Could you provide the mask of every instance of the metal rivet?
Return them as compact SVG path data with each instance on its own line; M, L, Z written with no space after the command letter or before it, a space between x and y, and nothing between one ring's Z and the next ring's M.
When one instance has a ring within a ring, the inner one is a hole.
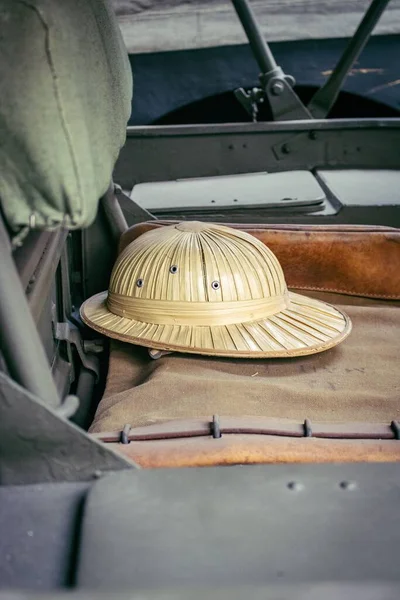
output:
M178 266L176 265L172 265L169 270L171 274L176 274L178 271Z
M220 287L220 283L217 281L213 281L211 285L214 290L218 290Z
M281 81L275 81L271 86L271 91L273 95L280 95L284 92L285 88L284 83Z
M304 487L304 485L300 483L295 481L292 481L287 484L288 489L294 491L301 491Z
M289 154L291 150L290 146L288 146L290 145L286 143L282 145L281 151L285 154Z
M357 486L355 482L351 481L341 481L339 485L341 489L346 490L352 490L356 489Z
M141 286L142 288L144 284L144 280L141 278L139 278L136 283L137 287L141 288Z

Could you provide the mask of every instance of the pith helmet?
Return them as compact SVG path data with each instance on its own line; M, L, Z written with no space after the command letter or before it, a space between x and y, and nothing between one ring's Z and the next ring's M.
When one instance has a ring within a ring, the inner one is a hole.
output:
M224 226L199 222L183 222L175 225L160 227L143 234L126 247L116 260L108 290L87 300L81 308L81 315L84 322L104 335L134 344L156 349L201 354L235 357L285 357L311 354L331 348L345 339L351 330L351 322L346 314L325 303L288 291L282 269L275 255L260 241L252 235Z

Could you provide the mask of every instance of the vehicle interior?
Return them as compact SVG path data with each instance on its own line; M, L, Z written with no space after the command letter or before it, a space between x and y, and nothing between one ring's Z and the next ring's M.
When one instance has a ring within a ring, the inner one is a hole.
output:
M0 103L0 333L0 598L8 598L231 598L395 598L399 579L400 385L398 363L400 338L400 116L339 118L331 115L345 79L389 2L380 0L365 3L365 14L330 77L307 101L297 94L293 77L281 69L262 35L249 0L232 0L232 8L243 27L261 74L251 89L237 88L232 97L247 120L227 122L197 122L194 109L188 122L129 126L136 81L112 6L108 0L1 0L0 77L2 93ZM142 235L180 222L220 223L253 235L276 255L290 290L344 309L354 325L349 337L340 345L318 354L285 358L235 358L166 351L112 339L85 324L80 310L84 301L107 290L115 260Z

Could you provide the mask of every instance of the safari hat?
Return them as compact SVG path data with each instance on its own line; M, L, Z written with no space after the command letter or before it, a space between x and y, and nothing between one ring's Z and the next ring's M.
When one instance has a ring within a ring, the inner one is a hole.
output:
M85 323L102 334L126 342L160 350L231 357L289 357L312 354L329 349L344 340L351 331L351 322L348 316L331 305L288 291L283 271L275 255L260 241L250 234L224 226L199 222L184 222L157 228L141 235L126 247L118 257L112 272L108 291L96 295L82 304L81 317Z

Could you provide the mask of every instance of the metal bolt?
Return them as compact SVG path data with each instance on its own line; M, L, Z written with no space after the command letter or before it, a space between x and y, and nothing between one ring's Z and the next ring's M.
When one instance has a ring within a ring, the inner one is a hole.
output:
M340 488L344 490L352 490L356 489L357 486L355 482L351 481L345 481L347 480L340 482Z
M293 481L292 481L287 484L288 489L294 491L300 491L304 489L304 485L299 482Z
M289 154L291 152L291 148L290 148L289 144L285 143L286 144L283 144L281 149L282 153L287 154Z
M318 138L317 132L315 131L310 131L309 134L309 138L312 140L317 140Z
M277 96L282 94L284 91L285 87L283 82L279 81L275 81L271 86L271 90L272 94Z

